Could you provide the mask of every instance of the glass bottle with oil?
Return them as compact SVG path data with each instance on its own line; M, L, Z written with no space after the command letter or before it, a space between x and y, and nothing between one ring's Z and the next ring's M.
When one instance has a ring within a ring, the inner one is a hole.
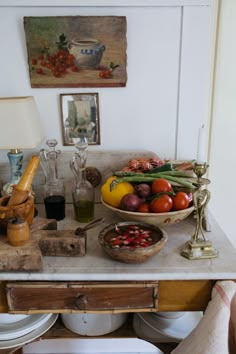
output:
M72 171L76 179L76 185L72 191L72 195L74 208L75 219L79 222L84 223L91 221L94 217L94 188L91 183L87 180L86 175L86 169L87 151L88 145L86 137L81 137L79 142L74 145L79 150L73 156L70 165Z

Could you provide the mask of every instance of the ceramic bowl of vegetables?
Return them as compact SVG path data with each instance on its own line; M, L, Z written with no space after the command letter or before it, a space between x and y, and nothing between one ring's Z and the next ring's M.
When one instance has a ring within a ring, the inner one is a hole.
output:
M145 223L131 222L120 222L115 224L111 224L105 227L99 234L98 238L100 245L106 253L114 260L125 263L141 263L147 261L151 257L159 253L166 243L168 238L167 233L158 227L153 226Z
M176 170L171 163L166 163L147 172L123 171L114 172L113 176L109 177L103 185L101 189L102 204L115 213L124 220L142 222L158 226L174 224L183 220L189 216L194 211L193 200L193 193L196 188L196 177L194 177L192 171Z
M162 213L153 213L133 212L127 211L117 208L115 208L111 206L103 201L102 200L103 205L118 215L121 219L129 221L134 221L147 223L151 225L160 226L175 224L187 218L194 210L194 206L191 206L185 209L177 211L166 212Z

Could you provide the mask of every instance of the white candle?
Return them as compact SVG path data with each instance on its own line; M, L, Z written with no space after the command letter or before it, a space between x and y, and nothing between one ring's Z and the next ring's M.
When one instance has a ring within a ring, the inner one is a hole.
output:
M197 157L196 162L199 164L204 164L206 162L205 157L205 134L204 123L199 130L198 135L197 152Z

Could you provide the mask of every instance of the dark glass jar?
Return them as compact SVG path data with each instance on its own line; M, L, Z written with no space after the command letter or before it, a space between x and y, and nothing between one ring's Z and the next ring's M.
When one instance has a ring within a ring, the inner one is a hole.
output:
M46 213L46 217L52 219L61 220L65 218L65 191L64 184L62 179L58 178L57 165L57 159L60 152L59 150L55 150L57 143L56 139L46 140L46 144L49 146L49 150L44 149L40 150L41 164L45 175L44 196L44 201Z

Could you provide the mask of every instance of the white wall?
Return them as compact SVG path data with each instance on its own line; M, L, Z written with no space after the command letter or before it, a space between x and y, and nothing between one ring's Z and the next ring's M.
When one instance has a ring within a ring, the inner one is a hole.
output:
M210 154L210 165L209 176L211 180L211 191L212 195L210 207L213 212L216 219L235 245L236 245L235 218L235 211L236 191L235 184L236 162L236 101L235 97L236 91L236 44L235 40L236 32L236 1L232 0L222 0L221 7L219 25L218 45L217 49L215 82L213 100L212 125L212 140Z
M59 142L59 148L66 151L72 148L62 146L61 122L59 100L59 93L98 92L100 101L101 145L91 146L90 150L125 149L139 149L152 150L163 158L194 159L196 155L198 129L203 122L207 122L207 102L209 74L209 50L210 10L209 1L178 0L160 1L135 1L133 6L123 6L124 2L120 0L115 1L116 6L102 6L106 1L96 1L97 7L91 6L95 1L67 1L67 7L63 6L64 2L51 0L44 6L35 6L35 1L1 1L0 5L14 4L11 6L0 7L0 33L2 33L0 62L1 68L0 96L13 96L34 95L38 105L47 138L56 138ZM127 33L128 80L126 88L52 89L32 89L29 80L26 48L23 24L23 16L55 16L57 15L123 15L127 17L128 28ZM5 152L0 152L1 161L7 161ZM16 4L32 4L32 6L16 6ZM88 6L75 6L76 3L88 4ZM61 6L48 6L57 4Z
M67 8L61 0L34 1L30 0L6 1L0 0L0 20L1 48L0 63L1 67L0 96L31 95L35 96L47 136L58 139L60 148L65 151L73 149L62 145L59 100L59 93L85 92L84 89L31 89L29 80L25 42L22 18L26 16L83 15L127 15L128 29L127 35L128 43L128 77L127 88L88 88L86 92L98 92L100 99L101 133L101 146L91 146L90 150L126 149L151 150L165 158L191 159L196 157L198 127L204 122L208 127L209 99L211 80L210 53L214 45L212 41L214 36L210 37L211 19L211 1L177 0L131 0L113 0L113 6L108 6L109 0L98 0L94 8L92 0L83 1L67 0ZM236 127L236 102L235 97L236 87L236 46L235 42L236 26L236 0L223 0L221 5L215 79L211 120L211 144L208 145L210 162L209 176L211 180L210 189L212 196L209 206L217 220L235 245L236 243L234 217L236 190L234 185L236 141L235 137ZM1 162L6 161L6 151L0 153ZM31 6L21 7L22 3ZM44 5L36 7L36 3ZM84 6L76 6L77 2Z

